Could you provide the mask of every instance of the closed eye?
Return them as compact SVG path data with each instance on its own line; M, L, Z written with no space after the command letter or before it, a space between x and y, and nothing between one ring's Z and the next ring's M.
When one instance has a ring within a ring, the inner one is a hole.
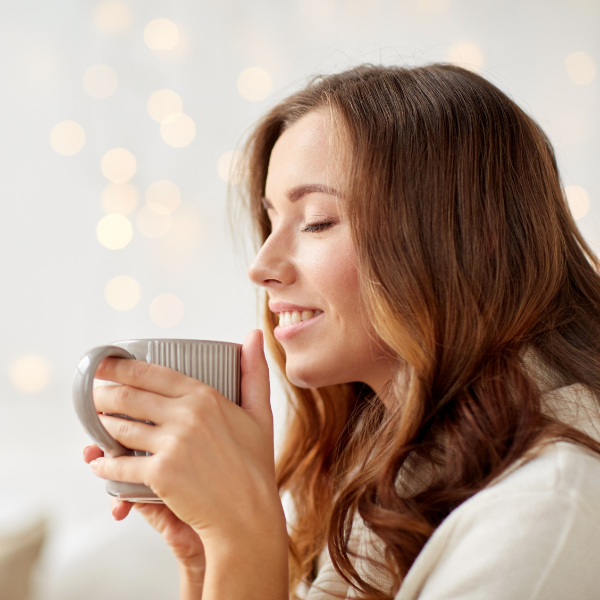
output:
M310 224L306 225L302 231L305 232L317 232L322 231L330 227L337 222L329 219L328 221L324 221Z

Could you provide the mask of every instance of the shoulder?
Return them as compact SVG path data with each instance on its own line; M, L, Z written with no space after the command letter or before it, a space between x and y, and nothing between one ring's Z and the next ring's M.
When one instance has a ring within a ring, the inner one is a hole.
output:
M600 582L600 457L571 443L559 442L549 446L538 456L514 470L495 484L479 492L451 513L426 544L408 574L397 596L398 600L476 599L547 600L574 598L585 600L599 598Z

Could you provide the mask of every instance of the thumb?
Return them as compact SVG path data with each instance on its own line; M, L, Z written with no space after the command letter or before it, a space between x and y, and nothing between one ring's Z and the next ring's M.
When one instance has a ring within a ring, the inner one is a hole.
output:
M272 428L272 413L270 405L270 394L269 371L263 348L264 340L262 331L257 329L250 332L246 337L242 349L241 362L242 380L241 384L242 408L253 415L256 420L266 427Z

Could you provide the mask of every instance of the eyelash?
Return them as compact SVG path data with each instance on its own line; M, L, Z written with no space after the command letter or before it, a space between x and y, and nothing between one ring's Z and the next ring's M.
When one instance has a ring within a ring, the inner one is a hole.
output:
M319 232L324 230L328 228L334 224L334 221L322 221L324 222L319 222L307 225L305 227L301 232Z

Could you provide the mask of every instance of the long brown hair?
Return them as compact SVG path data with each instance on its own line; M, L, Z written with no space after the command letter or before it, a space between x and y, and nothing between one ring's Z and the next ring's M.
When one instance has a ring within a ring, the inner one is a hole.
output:
M579 382L600 394L600 264L578 231L568 208L551 145L537 124L496 87L470 71L445 64L411 68L362 66L343 73L321 77L273 108L258 124L247 143L247 204L261 245L270 234L270 224L262 205L271 148L285 129L312 110L328 109L345 153L347 179L343 191L359 265L360 279L368 320L381 342L399 358L398 374L382 398L357 383L305 390L287 383L292 410L285 443L278 460L277 477L280 490L290 492L296 512L290 539L291 586L314 578L316 559L327 542L336 570L366 598L389 599L435 529L451 511L489 483L543 438L565 438L600 451L596 441L542 413L540 392L523 363L524 350L533 350L564 385ZM380 590L361 578L349 557L349 533L356 512L385 545L385 564L393 579L393 590ZM436 475L420 490L399 488L398 475L416 465L434 467ZM265 332L273 357L285 374L285 352L273 336L276 320L265 304Z

